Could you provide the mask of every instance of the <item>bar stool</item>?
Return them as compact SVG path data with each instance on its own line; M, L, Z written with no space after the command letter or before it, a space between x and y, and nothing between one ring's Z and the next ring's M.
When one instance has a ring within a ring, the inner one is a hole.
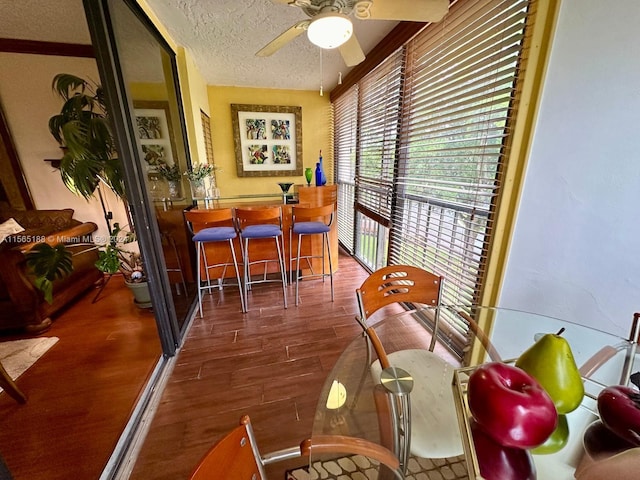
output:
M244 292L245 300L247 304L248 292L252 284L272 282L282 282L284 303L284 308L288 308L287 301L286 288L287 284L284 261L284 252L282 225L282 211L281 206L275 207L235 208L235 216L237 228L240 233L243 253L244 275ZM249 254L249 240L259 240L261 239L271 239L275 240L277 255L277 261L272 258L250 261ZM278 261L281 279L267 279L268 263ZM251 280L251 265L263 264L264 272L261 280Z
M292 227L290 231L290 268L292 277L290 282L293 282L293 258L292 251L293 246L292 237L294 234L298 236L297 240L296 273L296 305L299 305L299 280L305 278L320 277L324 280L329 275L331 284L331 301L334 301L333 275L329 234L333 220L334 214L334 205L330 204L325 206L315 207L310 207L292 206ZM310 254L301 256L301 249L302 239L304 235L308 236L317 235L321 235L322 241L322 246L321 253L317 255ZM315 258L322 259L322 273L314 273L311 260ZM300 260L305 259L311 271L310 274L302 276L300 268ZM326 273L324 251L325 253L325 244L328 256L329 268L329 273Z
M202 318L202 290L208 290L210 294L213 287L222 290L227 269L231 264L235 269L236 277L240 295L242 313L246 312L245 299L233 240L238 237L234 223L233 210L229 207L219 209L191 210L183 212L190 231L194 235L192 239L196 246L198 296L200 317ZM228 242L232 261L225 262L213 264L208 264L205 247L207 243ZM214 268L224 268L219 280L217 286L211 284L210 271ZM202 265L204 265L206 278L206 285L202 285L201 273Z

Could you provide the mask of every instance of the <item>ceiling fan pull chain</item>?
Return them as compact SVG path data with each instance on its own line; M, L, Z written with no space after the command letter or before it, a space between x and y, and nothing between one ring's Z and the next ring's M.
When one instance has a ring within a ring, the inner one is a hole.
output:
M322 49L319 49L320 51L320 96L323 96L323 58Z

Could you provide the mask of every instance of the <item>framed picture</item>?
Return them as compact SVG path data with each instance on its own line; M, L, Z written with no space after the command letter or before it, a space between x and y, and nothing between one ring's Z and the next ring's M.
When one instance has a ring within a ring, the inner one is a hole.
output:
M174 165L175 159L175 151L171 121L169 113L169 109L168 102L162 101L134 101L135 124L138 140L141 150L141 156L148 174L153 174L158 172L158 166L164 164L170 166Z
M231 104L232 121L237 169L237 173L239 177L287 176L302 175L302 133L301 106L271 106Z

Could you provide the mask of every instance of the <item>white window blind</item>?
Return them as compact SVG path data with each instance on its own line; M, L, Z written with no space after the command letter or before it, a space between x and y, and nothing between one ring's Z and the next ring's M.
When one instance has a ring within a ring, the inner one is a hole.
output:
M403 50L399 49L365 77L359 84L358 109L358 149L356 173L356 209L374 218L385 226L390 226L392 194L394 180L401 113Z
M529 1L519 0L490 0L479 2L459 2L442 23L424 31L407 45L407 65L397 187L397 207L394 211L388 262L417 265L445 276L443 303L468 307L476 303L484 275L487 247L492 231L492 210L501 186L500 175L505 157L505 139L509 133L510 120ZM449 319L449 336L457 351L465 341L467 326L452 315Z
M476 303L483 284L488 246L492 234L494 209L501 190L501 175L508 152L513 113L517 105L518 78L525 66L525 29L532 20L527 13L534 0L458 0L441 23L430 25L334 102L336 138L349 132L348 158L344 140L336 149L338 182L355 173L355 232L363 221L374 220L389 230L388 264L415 264L445 277L443 303L469 308ZM467 341L467 325L447 315L441 318L451 349L461 354Z
M339 239L345 249L351 253L354 253L354 233L355 217L354 213L355 189L356 167L358 86L354 85L333 104L334 129L333 136L334 145L335 179L338 187L337 227Z

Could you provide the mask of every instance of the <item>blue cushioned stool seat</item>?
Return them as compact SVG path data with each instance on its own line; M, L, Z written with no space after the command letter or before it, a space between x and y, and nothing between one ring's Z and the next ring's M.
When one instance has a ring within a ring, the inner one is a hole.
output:
M211 228L206 228L196 233L193 237L193 242L210 242L223 241L233 239L237 237L237 233L234 227L209 227Z
M277 237L282 235L282 230L276 225L266 224L264 225L252 225L245 227L242 231L242 238L264 238Z
M293 225L293 233L298 234L313 234L328 233L331 227L321 222L299 222Z

